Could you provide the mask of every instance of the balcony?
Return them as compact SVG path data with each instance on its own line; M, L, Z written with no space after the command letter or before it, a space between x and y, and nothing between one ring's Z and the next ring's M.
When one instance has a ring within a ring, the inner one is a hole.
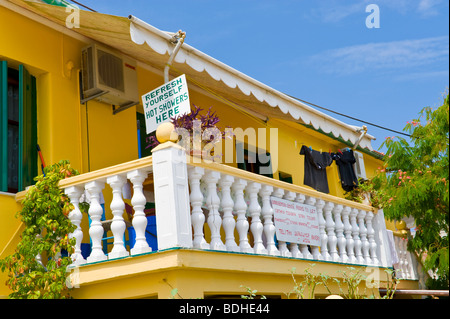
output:
M380 272L392 266L383 213L368 206L224 165L189 156L177 144L166 142L155 149L152 156L62 180L60 186L69 197L75 208L68 217L78 227L71 236L77 238L70 278L75 298L169 298L174 287L185 298L201 298L210 296L239 295L245 292L241 285L249 287L269 296L279 296L292 290L291 270L295 268L298 275L313 264L314 271L340 279L348 267L367 270L383 282L386 276ZM271 197L316 207L320 246L284 242L277 239ZM144 211L147 200L144 190L153 190L156 210L157 240L158 249L153 252L145 237L147 221ZM127 226L123 216L125 204L122 194L123 186L129 181L132 186L131 204L134 212L131 223L137 236L131 250L124 242ZM86 189L90 196L89 229L82 230L81 224L86 215L81 213L79 207L80 198ZM114 243L105 254L102 245L105 223L109 223ZM103 209L99 200L102 191L105 198L112 198L108 204L113 218L102 222ZM89 236L92 248L89 256L84 259L80 247L84 236ZM318 293L326 294L322 287L318 287Z

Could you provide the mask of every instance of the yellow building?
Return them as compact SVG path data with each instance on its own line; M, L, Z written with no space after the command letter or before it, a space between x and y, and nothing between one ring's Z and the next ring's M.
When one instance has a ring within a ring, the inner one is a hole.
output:
M345 200L338 166L334 160L323 170L327 189L308 187L306 180L320 178L309 174L301 150L325 155L355 149L355 169L357 177L370 178L382 163L380 155L371 146L372 136L364 129L345 124L267 86L197 50L181 40L181 35L161 31L135 17L120 17L47 4L42 1L0 0L0 156L0 259L12 253L24 227L14 216L27 187L33 184L33 177L42 173L42 167L66 158L81 175L61 181L60 185L76 203L83 193L91 199L90 222L84 214L74 237L80 236L76 246L83 251L76 256L71 278L76 287L71 294L76 298L169 298L174 287L183 298L206 298L240 296L248 286L264 295L284 298L294 288L290 271L295 267L299 279L313 262L313 271L342 279L342 272L351 267L362 269L385 285L384 270L393 267L389 238L382 212L369 206ZM234 128L235 138L221 143L214 163L202 161L179 152L179 148L170 142L162 144L150 154L146 139L145 122L149 109L142 104L141 96L165 83L165 69L170 81L184 73L187 80L190 103L205 109L211 107L221 119L217 126ZM275 227L274 210L270 204L270 197L312 206L317 210L317 230L320 234L319 244L274 241ZM144 217L143 204L157 208L152 220L156 222L157 240L151 245L141 237L146 222L123 213L123 203L136 216ZM404 287L416 287L419 280L413 259L402 247L397 253ZM101 225L106 231L104 236L130 238L130 229L136 233L136 244L117 248L120 253L111 253L115 246L90 235L89 229ZM128 226L125 234L112 234L113 217ZM8 295L4 274L0 274L0 298ZM368 289L366 293L378 295L378 289ZM326 290L318 290L318 296L326 296ZM40 147L42 158L38 155L36 144ZM113 188L119 195L113 200ZM173 54L178 43L179 51Z

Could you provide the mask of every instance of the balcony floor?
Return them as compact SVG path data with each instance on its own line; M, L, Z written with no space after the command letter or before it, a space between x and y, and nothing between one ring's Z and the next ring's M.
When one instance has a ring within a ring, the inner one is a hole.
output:
M383 268L375 267L358 266L340 263L261 255L181 248L173 248L135 256L84 265L74 268L71 274L72 285L77 288L72 289L72 297L77 298L171 298L173 289L177 289L178 293L174 298L205 298L217 296L239 296L247 293L244 287L248 287L267 297L284 298L295 286L290 272L295 268L295 277L298 284L304 280L305 269L310 268L310 272L316 274L320 273L342 281L344 272L350 273L360 270L363 275L381 279L381 287L385 286L386 275ZM378 296L378 289L366 288L365 282L361 287L361 291L366 290L367 294ZM316 288L317 297L329 295L327 291L321 285ZM333 293L339 293L338 286L330 282L330 287Z

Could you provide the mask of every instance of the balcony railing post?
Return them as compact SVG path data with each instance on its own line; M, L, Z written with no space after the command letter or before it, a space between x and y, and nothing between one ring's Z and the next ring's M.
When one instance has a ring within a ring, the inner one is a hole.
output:
M104 187L104 182L98 181L93 181L89 182L85 185L85 189L88 191L91 200L90 207L88 212L91 219L91 224L89 230L89 234L91 238L92 244L91 254L87 258L87 262L96 262L108 259L102 249L102 237L104 233L103 227L101 223L101 218L103 213L103 209L99 201L100 193Z
M344 227L344 232L346 240L346 249L347 253L346 255L347 259L342 261L344 262L355 263L356 261L355 255L354 252L354 241L352 237L352 227L350 223L349 217L351 212L351 207L345 206L342 212L342 216Z
M221 209L223 212L223 226L225 233L225 243L227 251L231 251L238 252L239 248L236 243L234 233L236 222L234 218L232 213L234 204L233 200L231 196L231 186L234 181L234 177L229 175L223 175L219 181L219 184L221 188Z
M125 204L122 198L122 189L125 184L127 180L124 176L119 175L115 175L107 178L107 183L111 186L113 194L113 198L110 205L111 210L113 215L113 219L111 225L111 230L114 237L114 241L112 251L108 254L108 258L110 259L128 256L129 254L125 247L124 242L124 235L126 227L123 215L125 207Z
M261 207L258 202L258 193L261 188L261 184L253 182L250 182L247 186L246 190L248 193L250 202L248 207L248 211L251 217L251 223L250 228L253 235L254 241L254 252L258 254L267 254L267 251L264 246L262 241L263 227L260 216L261 212Z
M175 247L187 247L191 248L193 246L190 210L186 153L182 147L172 142L167 142L157 146L152 152L153 160L153 172L157 229L158 249L165 249Z
M217 184L220 177L220 173L215 171L208 170L204 176L203 179L206 184L207 188L206 205L209 211L208 216L207 223L209 227L211 232L211 236L210 249L217 250L224 250L227 248L223 243L220 237L220 231L222 223L222 220L218 210L220 205L220 199L217 193Z
M357 218L359 211L358 209L354 208L353 208L350 214L350 219L352 227L352 234L354 242L354 247L356 262L358 264L363 264L364 260L362 254L362 243L359 234L360 234L360 230L357 222Z
M71 221L76 227L73 233L68 236L71 238L75 238L76 240L74 252L71 256L74 265L78 265L85 264L86 262L81 253L81 244L83 237L83 233L81 227L82 214L79 208L79 201L80 197L83 192L82 188L75 186L71 186L67 188L66 187L65 192L68 196L71 202L74 206L74 210L70 212L68 217Z
M331 258L328 252L327 244L328 240L328 238L327 234L325 230L326 224L323 213L323 209L325 205L325 201L321 199L320 199L316 201L316 205L319 221L319 229L321 240L321 242L319 260L330 260Z
M146 198L143 192L143 183L147 177L148 173L143 170L134 170L127 173L127 178L132 182L133 186L133 195L131 201L132 206L133 204L134 213L132 221L133 226L136 234L135 243L131 251L131 255L141 254L149 252L152 250L149 246L146 240L145 233L147 225L147 220L145 215L144 210L146 203Z
M324 207L325 223L326 221L325 228L327 233L328 239L328 250L330 258L325 260L336 261L340 260L339 259L339 255L337 253L336 244L337 246L337 238L335 234L335 224L332 217L332 211L335 203L329 202L328 201Z
M204 237L203 229L205 221L205 216L202 209L203 197L200 186L200 181L204 173L204 169L200 167L189 167L188 172L190 188L190 201L192 208L191 220L194 234L193 244L193 248L208 249L209 245L206 241Z
M236 228L238 232L239 236L239 247L241 252L249 253L254 252L248 241L247 233L248 235L249 224L246 217L247 205L244 198L244 190L247 184L247 181L243 179L236 179L232 186L234 197L234 210L237 215Z
M365 217L367 213L366 211L362 210L360 210L358 215L357 218L358 218L359 230L361 241L363 259L363 263L367 265L371 264L370 263L369 247L369 243L367 239L367 229L365 223Z
M339 256L338 261L341 262L346 262L347 260L346 245L346 241L343 233L344 231L344 225L342 222L341 217L341 213L343 209L343 205L336 205L333 210L334 220L335 224L335 228L337 240L337 244Z
M367 232L369 244L369 253L371 261L371 264L376 265L380 264L379 263L377 256L377 244L374 237L375 233L374 229L372 225L372 221L374 216L373 212L369 211L367 214L366 218L367 228Z

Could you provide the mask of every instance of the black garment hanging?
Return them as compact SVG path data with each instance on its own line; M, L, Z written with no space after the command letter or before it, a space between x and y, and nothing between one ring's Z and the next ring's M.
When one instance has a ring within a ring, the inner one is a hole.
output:
M332 164L332 158L330 154L326 152L320 152L312 149L303 145L300 152L300 155L305 155L304 165L305 169L304 174L304 184L312 187L318 191L326 193L329 193L328 181L327 180L326 168Z
M339 172L341 181L342 188L346 191L350 191L354 189L354 188L358 186L358 179L355 173L353 165L356 161L356 159L354 155L353 150L347 150L341 153L333 153L332 156L339 168Z

